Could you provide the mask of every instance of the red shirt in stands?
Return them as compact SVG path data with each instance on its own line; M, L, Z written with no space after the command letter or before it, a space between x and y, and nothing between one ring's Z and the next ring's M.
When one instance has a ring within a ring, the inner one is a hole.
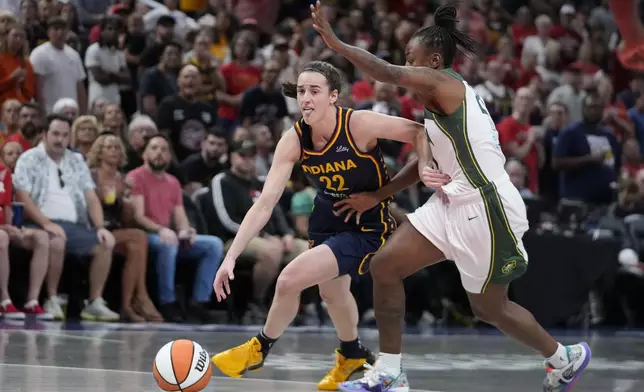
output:
M521 123L512 116L508 116L497 125L497 129L499 133L499 137L500 143L504 151L509 142L516 142L520 148L525 143L527 136L527 132L531 129L531 124ZM528 168L528 188L536 194L538 191L538 183L539 161L538 151L536 145L533 146L529 153L524 157L523 162ZM511 156L511 155L506 152L506 156Z
M32 146L31 142L24 137L21 132L16 132L9 136L5 141L5 143L12 142L16 142L20 144L22 146L23 152L28 150L32 148Z
M179 181L173 176L167 173L159 176L146 167L142 166L128 173L127 178L132 184L132 196L143 196L145 209L144 215L157 224L167 228L170 224L172 213L175 207L183 205L183 199L181 187Z
M0 162L0 224L6 224L6 209L11 208L11 204L13 200L13 193L12 176L11 171L4 163Z
M226 84L226 93L230 95L235 96L244 92L248 89L258 84L261 78L261 69L255 65L239 66L235 61L222 65L219 69L225 80ZM218 116L225 119L232 120L237 119L238 113L238 109L221 103L218 110Z

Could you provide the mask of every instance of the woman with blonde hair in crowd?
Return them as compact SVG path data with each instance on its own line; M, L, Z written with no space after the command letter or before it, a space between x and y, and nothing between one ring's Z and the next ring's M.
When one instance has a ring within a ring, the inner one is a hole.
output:
M129 188L119 170L126 165L126 152L125 147L120 137L110 133L104 133L97 138L88 154L87 160L97 187L96 191L101 201L105 219L105 226L113 235L115 239L115 246L114 251L125 256L125 265L122 277L122 303L121 314L123 319L132 322L141 322L145 321L162 322L163 318L153 304L148 293L146 283L146 275L148 259L148 241L145 232L135 228L131 228L130 219L134 214L129 199Z
M15 141L10 141L4 144L3 144L0 150L0 158L5 165L10 169L13 174L17 161L19 157L22 153L23 149L20 143Z
M2 104L1 109L0 119L2 123L2 134L0 134L0 144L4 143L5 139L18 131L19 125L19 112L22 105L18 100L14 99L9 99Z
M24 26L14 21L5 26L1 20L3 16L0 17L0 103L10 99L16 99L21 103L25 103L35 98L36 94L36 77L28 56L29 50L26 33Z
M70 146L78 151L81 155L87 159L87 155L91 148L99 133L98 125L98 121L94 116L87 115L81 116L75 120L72 126Z

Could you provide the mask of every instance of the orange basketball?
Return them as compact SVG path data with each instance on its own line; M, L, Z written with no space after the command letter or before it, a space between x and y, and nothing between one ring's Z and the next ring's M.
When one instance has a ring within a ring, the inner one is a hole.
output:
M206 350L201 347L198 343L188 340L175 340L164 345L157 354L153 366L153 373L158 386L164 391L199 392L206 388L212 376L212 369L210 359Z

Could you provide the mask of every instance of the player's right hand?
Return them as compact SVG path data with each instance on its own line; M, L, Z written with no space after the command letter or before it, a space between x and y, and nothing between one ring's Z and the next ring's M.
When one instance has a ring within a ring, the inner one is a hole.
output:
M424 185L435 190L439 189L444 185L448 184L451 180L450 176L439 171L440 170L433 169L429 167L424 167L422 174L422 180Z
M225 258L220 267L217 273L213 284L213 288L217 298L218 302L220 302L225 299L231 292L230 288L229 281L234 280L234 274L235 260Z
M350 195L348 198L334 203L334 215L340 216L346 212L345 222L348 222L351 217L356 213L356 221L359 225L362 213L375 207L381 200L373 193L364 192L366 193L358 193Z

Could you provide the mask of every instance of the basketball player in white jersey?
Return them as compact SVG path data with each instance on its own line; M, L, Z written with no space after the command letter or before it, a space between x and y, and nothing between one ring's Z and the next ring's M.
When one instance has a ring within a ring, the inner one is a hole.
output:
M380 392L385 391L408 392L409 386L401 365L401 340L405 302L403 279L420 269L447 259L455 261L472 308L476 316L543 355L547 372L542 391L568 391L590 362L591 352L586 343L568 346L561 345L539 325L530 312L508 299L508 284L527 270L528 258L521 238L528 227L525 206L518 191L512 184L504 169L505 158L500 148L497 131L483 101L463 79L450 68L459 48L468 54L474 53L476 44L472 39L457 29L457 9L450 5L438 7L434 15L435 25L418 30L408 43L406 50L407 66L392 65L359 48L345 44L337 38L321 10L319 1L311 10L314 26L329 47L345 57L359 69L381 82L395 84L413 91L425 108L425 126L435 166L430 170L428 157L419 156L419 170L424 183L436 189L445 197L434 196L424 205L408 216L410 222L401 225L384 247L372 259L371 272L374 283L374 306L380 337L380 354L374 368L359 380L341 384L340 389L346 391ZM445 174L452 179L443 186ZM362 209L356 204L357 213Z

